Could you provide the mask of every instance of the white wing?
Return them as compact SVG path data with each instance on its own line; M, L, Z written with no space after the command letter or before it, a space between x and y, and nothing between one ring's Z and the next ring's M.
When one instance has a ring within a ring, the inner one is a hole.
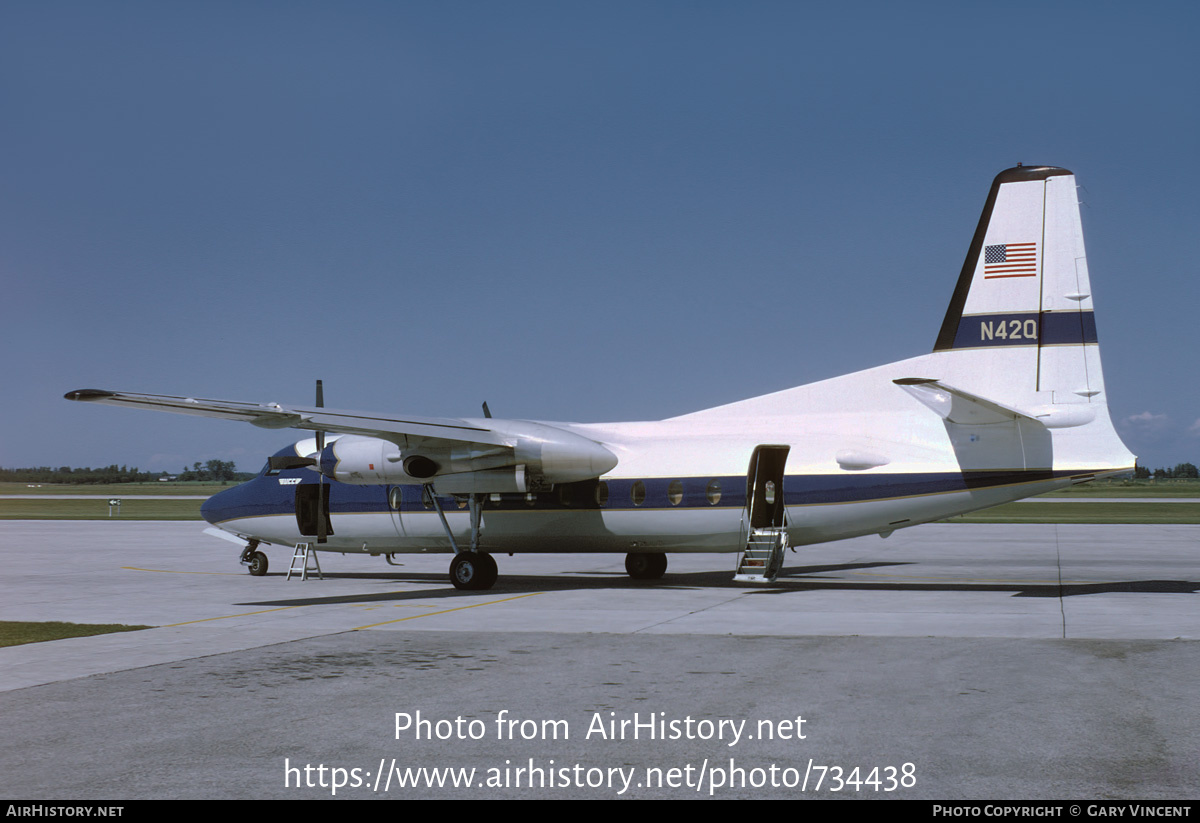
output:
M356 482L408 482L517 467L530 478L531 484L572 482L601 476L618 465L616 456L598 442L561 427L538 422L495 418L464 419L399 416L272 403L260 404L234 401L85 389L67 393L64 398L77 401L243 421L267 429L292 428L361 436L394 445L396 449L378 451L378 447L344 438L338 441L341 452L335 456L347 477L360 474L355 461L361 459L374 476L360 478ZM401 471L400 466L419 466L421 471L412 475ZM374 468L377 461L385 471L390 464L397 467L393 474ZM376 448L380 458L370 459L366 446ZM332 468L322 464L322 471L333 472ZM413 463L419 457L427 462Z

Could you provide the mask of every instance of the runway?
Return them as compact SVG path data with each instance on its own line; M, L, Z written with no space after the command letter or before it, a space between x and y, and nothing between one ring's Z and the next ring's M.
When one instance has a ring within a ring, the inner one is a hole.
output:
M631 581L619 555L500 556L500 581L490 592L456 592L446 580L447 555L403 556L401 568L363 557L321 555L326 580L284 581L289 552L273 549L271 575L252 579L236 562L236 547L203 535L193 522L11 521L0 524L5 573L0 619L149 624L150 630L0 649L0 729L7 743L0 789L5 796L44 799L195 797L329 798L340 773L339 797L808 797L1194 799L1200 796L1200 713L1193 692L1200 673L1198 526L933 525L789 552L785 575L768 588L732 584L733 555L673 555L663 581ZM395 786L407 768L475 768L469 787L430 784L430 773L408 774L422 786ZM723 720L744 730L737 742L700 734ZM636 739L602 733L621 720ZM415 739L418 711L433 739ZM397 733L397 712L413 725Z

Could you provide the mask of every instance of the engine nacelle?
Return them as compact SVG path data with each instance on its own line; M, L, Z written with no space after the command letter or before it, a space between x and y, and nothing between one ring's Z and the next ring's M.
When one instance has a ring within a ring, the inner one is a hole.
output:
M422 482L422 478L408 475L404 470L403 455L400 448L392 442L376 438L343 434L338 440L328 444L319 456L319 469L325 476L343 483L359 485L406 484Z
M403 449L391 441L347 434L327 445L319 458L319 469L326 476L339 482L358 485L432 483L438 493L479 493L539 491L559 483L566 483L598 477L616 467L617 457L597 442L557 427L523 421L490 421L512 445L495 445L434 441Z

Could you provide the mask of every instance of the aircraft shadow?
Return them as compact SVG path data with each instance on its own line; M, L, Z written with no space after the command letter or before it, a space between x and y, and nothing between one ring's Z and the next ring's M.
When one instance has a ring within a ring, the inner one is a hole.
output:
M536 592L633 589L731 589L759 595L783 595L815 591L1011 592L1014 597L1056 598L1108 593L1194 594L1200 591L1200 581L1172 580L1117 581L1085 584L973 582L944 582L849 581L805 576L824 573L916 564L906 562L872 562L785 568L775 583L762 585L734 583L730 571L710 571L690 573L669 573L657 581L634 580L621 573L607 573L528 575L502 575L493 588L484 592L460 591L448 584L445 573L325 573L328 579L375 581L389 584L402 583L443 584L441 588L399 592L366 592L348 595L303 597L244 602L234 605L280 607L287 606L351 604L439 599L471 598L480 595L512 595Z

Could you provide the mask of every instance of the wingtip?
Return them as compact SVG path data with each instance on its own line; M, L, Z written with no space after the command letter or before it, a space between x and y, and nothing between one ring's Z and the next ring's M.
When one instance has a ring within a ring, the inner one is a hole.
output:
M88 401L97 400L114 396L116 394L110 391L93 389L82 389L69 392L64 395L64 399L76 401Z

